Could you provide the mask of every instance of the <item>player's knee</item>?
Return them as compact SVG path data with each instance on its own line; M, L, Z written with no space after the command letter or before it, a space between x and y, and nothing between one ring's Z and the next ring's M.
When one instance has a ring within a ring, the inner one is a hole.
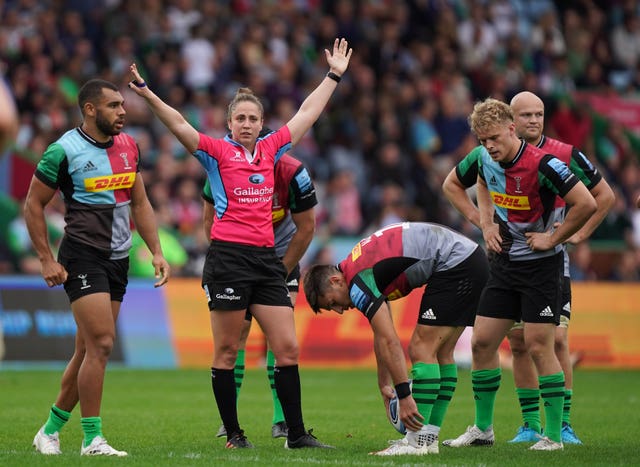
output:
M299 347L296 341L292 341L286 342L281 342L274 346L272 346L272 350L277 366L286 366L295 365L298 363L299 355Z
M97 356L101 358L107 359L110 355L112 351L114 343L114 336L110 334L106 334L101 336L94 341L93 347Z
M554 340L554 347L556 354L563 353L561 352L566 352L568 349L568 343L566 339L562 336L556 336Z

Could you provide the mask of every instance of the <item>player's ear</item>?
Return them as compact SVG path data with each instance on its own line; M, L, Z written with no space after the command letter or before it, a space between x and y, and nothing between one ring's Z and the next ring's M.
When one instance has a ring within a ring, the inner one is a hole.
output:
M336 286L341 284L341 281L345 280L341 274L332 274L329 281L332 286Z

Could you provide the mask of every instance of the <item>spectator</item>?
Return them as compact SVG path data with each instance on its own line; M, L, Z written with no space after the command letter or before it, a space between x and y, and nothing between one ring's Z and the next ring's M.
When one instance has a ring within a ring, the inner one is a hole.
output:
M584 281L594 281L598 279L597 273L592 266L592 250L587 240L576 245L570 252L570 274L571 280L579 282Z

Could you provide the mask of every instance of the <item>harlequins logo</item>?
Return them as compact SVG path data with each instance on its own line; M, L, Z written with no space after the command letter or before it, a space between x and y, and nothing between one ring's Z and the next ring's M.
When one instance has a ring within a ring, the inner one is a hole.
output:
M515 189L515 193L522 193L521 188L521 184L522 178L518 176L514 177L514 178L516 185Z
M127 153L121 153L120 156L123 160L125 169L131 169L132 167L130 165L128 160Z
M82 282L81 290L82 289L86 289L91 287L92 286L88 284L87 278L87 274L80 274L77 276Z

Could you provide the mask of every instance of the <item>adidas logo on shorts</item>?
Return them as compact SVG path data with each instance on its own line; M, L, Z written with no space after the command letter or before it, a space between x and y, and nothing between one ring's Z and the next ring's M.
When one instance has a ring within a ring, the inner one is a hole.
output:
M552 311L548 305L547 307L542 310L539 315L541 317L553 317L554 315Z
M430 308L431 309L427 309L423 314L422 312L421 318L424 319L435 320L436 318L436 317L432 309Z

